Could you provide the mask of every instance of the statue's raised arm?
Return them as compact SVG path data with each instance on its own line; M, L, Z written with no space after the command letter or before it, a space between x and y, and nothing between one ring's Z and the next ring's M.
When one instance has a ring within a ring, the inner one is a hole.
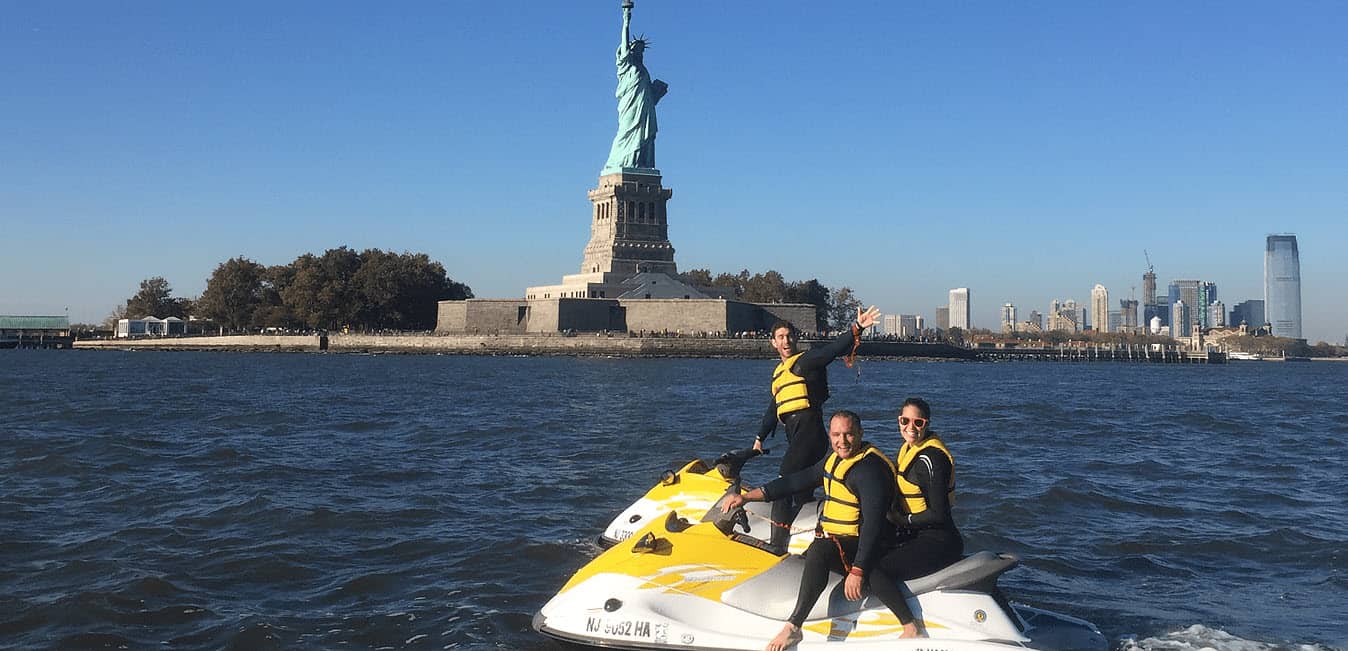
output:
M618 55L620 59L626 57L630 49L631 36L630 33L630 26L632 11L634 5L631 0L625 0L622 4L623 18Z
M655 139L658 128L655 107L668 88L665 82L658 80L653 81L644 65L644 52L648 44L644 37L632 38L630 25L633 7L632 0L622 2L623 18L621 40L616 56L617 78L618 129L602 174L621 172L623 168L655 169Z

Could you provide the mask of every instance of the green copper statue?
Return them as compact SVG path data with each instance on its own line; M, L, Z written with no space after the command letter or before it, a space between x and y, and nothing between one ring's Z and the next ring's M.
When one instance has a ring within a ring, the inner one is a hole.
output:
M621 172L623 168L655 169L655 142L657 130L656 105L667 91L668 85L662 80L652 80L643 62L643 55L648 43L644 38L631 38L630 27L633 4L631 0L622 2L623 18L621 41L616 53L617 79L618 127L607 162L601 174Z

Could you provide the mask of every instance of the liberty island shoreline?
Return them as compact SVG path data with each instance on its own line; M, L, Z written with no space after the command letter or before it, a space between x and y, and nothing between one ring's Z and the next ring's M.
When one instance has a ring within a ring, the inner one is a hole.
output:
M618 333L537 334L333 334L321 335L234 335L176 338L77 340L72 348L84 350L121 350L251 352L423 354L494 356L772 359L775 354L768 339L751 337L635 336ZM943 342L862 340L855 354L867 358L967 361L1023 361L1227 364L1227 355L1216 352L1191 352L1175 348L1111 347L1107 346L1038 348L970 348ZM800 342L807 348L825 344L827 339Z

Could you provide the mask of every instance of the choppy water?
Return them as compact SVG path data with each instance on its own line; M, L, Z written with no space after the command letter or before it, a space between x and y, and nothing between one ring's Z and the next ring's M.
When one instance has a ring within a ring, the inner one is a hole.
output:
M0 648L220 648L563 649L530 630L532 613L598 550L590 542L609 518L650 486L665 468L748 444L765 403L770 361L0 351ZM1348 364L1243 363L1217 367L1033 363L944 363L863 361L861 377L835 364L831 407L859 410L872 440L897 449L893 410L906 394L925 395L957 458L960 480L956 515L972 549L1011 550L1026 561L1003 580L1012 599L1085 617L1100 626L1117 649L1348 649L1348 506ZM770 462L746 468L751 483L770 476Z

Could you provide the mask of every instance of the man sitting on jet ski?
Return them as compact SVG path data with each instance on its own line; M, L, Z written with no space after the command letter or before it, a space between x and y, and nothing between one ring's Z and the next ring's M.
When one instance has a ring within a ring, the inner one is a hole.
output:
M741 495L728 495L721 508L728 513L748 501L770 501L778 496L796 493L823 484L825 499L814 540L803 555L805 562L797 603L785 626L766 646L767 651L781 651L803 639L800 628L826 586L830 571L846 574L844 593L849 600L858 600L868 572L894 543L894 527L886 518L895 498L895 469L884 453L862 439L863 432L859 416L852 411L840 410L830 418L828 434L833 453L812 467L781 477ZM918 633L915 622L897 582L887 578L870 581L870 591L895 614L904 627L903 637L916 637Z

